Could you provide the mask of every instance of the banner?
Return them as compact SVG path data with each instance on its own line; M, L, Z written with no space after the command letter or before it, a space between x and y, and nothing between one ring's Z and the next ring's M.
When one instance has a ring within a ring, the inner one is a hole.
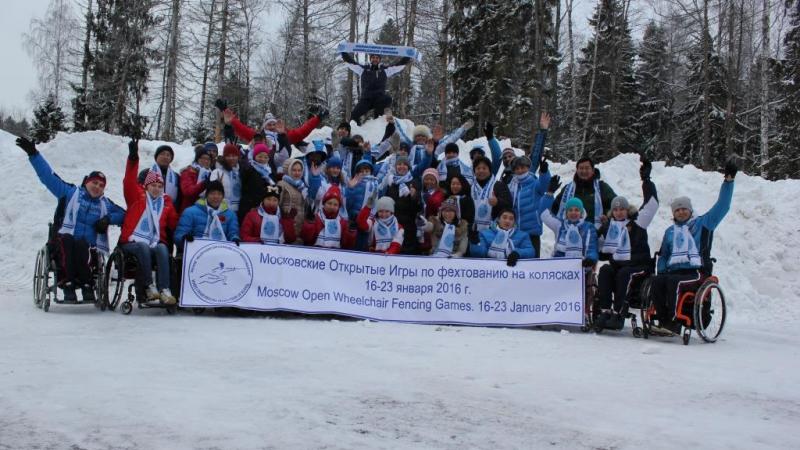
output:
M196 239L185 246L180 307L232 307L264 311L280 310L314 314L337 314L373 320L437 324L456 324L486 326L526 326L551 324L582 325L584 276L580 259L520 260L515 267L508 267L504 261L492 260L389 255L307 247L242 243L238 248L233 243Z
M374 54L386 56L403 57L409 57L419 62L422 58L422 54L416 48L404 46L398 46L377 44L357 43L341 42L337 48L337 53L361 53Z

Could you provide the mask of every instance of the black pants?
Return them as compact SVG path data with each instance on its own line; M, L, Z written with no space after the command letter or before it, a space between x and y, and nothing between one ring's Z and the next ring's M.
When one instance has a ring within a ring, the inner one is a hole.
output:
M675 318L679 290L682 288L693 288L693 285L698 285L701 279L701 275L698 270L682 270L682 271L660 274L654 277L652 286L651 293L656 309L657 316L661 320L669 321Z
M351 119L356 121L359 126L361 123L360 119L362 115L366 114L370 109L374 110L374 114L376 118L381 116L386 108L390 107L392 103L392 97L385 93L379 96L365 98L361 98L354 107L351 115Z
M540 239L540 235L531 234L530 237L531 242L535 252L535 258L541 258L540 250L541 244Z
M93 280L91 266L91 259L90 246L85 240L81 239L76 240L72 235L66 234L57 234L55 242L57 274L58 284L62 287L70 283L74 287L92 286Z
M630 287L631 280L634 275L648 273L647 267L635 266L619 266L615 267L612 263L601 267L598 277L598 292L600 307L604 309L608 309L612 307L612 296L613 298L613 311L620 314L627 303L627 294Z

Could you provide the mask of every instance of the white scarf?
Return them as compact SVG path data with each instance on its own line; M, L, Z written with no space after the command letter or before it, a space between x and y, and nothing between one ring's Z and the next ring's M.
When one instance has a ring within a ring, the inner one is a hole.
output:
M386 251L390 246L395 236L399 229L399 226L396 217L393 215L386 219L375 218L374 227L373 227L376 246L376 251Z
M370 198L371 198L378 188L378 179L374 176L368 175L362 177L362 183L364 183L364 195L362 200L361 209L365 206Z
M164 209L164 200L163 196L152 199L149 193L145 193L146 206L140 217L138 222L131 236L131 240L135 242L141 242L147 244L151 248L155 248L160 241L160 222Z
M173 202L177 202L177 200L179 189L178 182L178 178L177 174L173 171L171 167L167 167L164 186L164 190L167 195L169 195ZM154 163L150 170L161 174L162 172L161 168L156 164Z
M283 180L301 192L303 199L307 199L308 195L308 186L302 178L298 179L295 179L290 176L284 176Z
M594 224L597 230L601 227L602 223L600 218L603 214L603 208L602 203L600 183L599 179L595 178L593 182L594 196ZM562 196L557 216L561 219L564 219L565 215L565 208L567 201L574 197L575 189L575 182L573 181L566 185L562 193Z
M264 210L261 204L257 210L262 219L260 231L260 238L263 244L283 244L284 242L283 230L280 224L281 215L279 207L275 214L269 214Z
M337 214L333 219L327 219L322 211L317 214L323 223L323 227L319 234L314 246L329 248L341 248L341 232L342 234L340 219Z
M487 251L487 256L494 259L506 259L511 252L515 250L515 247L511 238L517 227L515 227L508 230L504 230L498 227L495 227L496 233Z
M197 179L197 183L199 184L205 181L210 177L211 171L203 167L196 162L191 164L191 167L196 170L198 174Z
M472 197L475 203L476 214L475 215L475 224L476 230L481 231L489 228L492 222L492 208L489 203L489 199L492 194L496 180L490 178L482 188L477 181L472 185L471 190Z
M447 257L452 255L454 247L455 239L455 232L456 226L452 224L443 223L444 228L436 250L432 256L436 256Z
M437 169L440 181L446 180L448 176L448 167L458 167L461 175L465 177L469 184L474 184L474 175L470 167L460 160L458 156L451 159L443 159L438 165Z
M219 168L220 174L219 180L223 183L225 194L225 198L228 202L230 209L235 212L238 211L238 207L241 199L241 195L242 187L238 164L230 170L224 168L220 169Z
M407 184L412 181L413 177L410 171L402 176L390 174L386 176L390 178L390 184L394 184L398 185L399 193L399 197L404 197L410 195L410 190Z
M211 208L210 206L206 206L208 215L206 227L204 231L203 238L221 241L226 241L227 239L224 229L219 218L220 210Z
M631 258L631 249L629 233L627 228L628 220L612 220L609 225L601 252L612 255L612 259L616 261L629 261Z
M271 168L268 163L264 164L258 162L254 160L251 163L251 165L261 176L268 185L274 185L275 183L271 177Z
M584 222L582 220L574 224L564 221L562 224L557 242L555 247L555 251L559 251L564 253L564 257L571 258L583 258L584 244L584 238L580 232L580 225Z
M671 227L673 231L672 240L672 252L668 264L671 265L679 264L688 262L693 267L702 267L702 261L695 241L687 224L682 225L674 224Z
M89 193L81 188L76 189L66 207L63 220L62 225L58 232L60 234L74 235L77 219L78 212L83 203L88 208L90 199L80 198L83 196L89 197ZM98 233L96 240L96 248L107 256L110 250L107 232L102 234ZM108 200L103 196L99 198L100 210L100 218L106 217L108 208L107 204ZM82 195L82 190L85 192Z
M513 207L518 218L521 218L520 201L519 197L520 191L520 184L530 179L532 175L531 175L530 171L522 175L514 174L508 186L511 194Z

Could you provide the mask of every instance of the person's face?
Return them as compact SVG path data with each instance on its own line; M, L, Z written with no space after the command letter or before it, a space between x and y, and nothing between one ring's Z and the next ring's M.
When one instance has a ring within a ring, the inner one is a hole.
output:
M588 161L585 161L579 164L578 163L576 170L578 178L585 181L591 179L594 173L594 169Z
M370 55L369 58L370 64L374 65L378 65L379 64L381 60L380 56L376 55Z
M239 158L237 155L226 155L224 158L226 162L230 167L234 167L238 164Z
M323 206L324 212L329 215L335 214L338 213L339 209L339 201L334 198L331 198L326 201Z
M427 136L421 135L416 135L414 138L414 140L415 144L422 145L426 144L428 139Z
M360 138L355 138L354 141L358 146L363 146L364 142L363 138L359 137Z
M676 221L683 222L687 221L691 216L691 210L687 208L678 208L673 212L673 216Z
M426 190L430 190L435 189L438 183L438 181L435 177L431 176L426 176L423 180L423 186Z
M217 161L219 155L217 150L211 150L213 151L209 151L210 161L210 165Z
M381 219L385 219L383 220L390 218L392 214L390 211L386 210L379 210L377 213L378 218Z
M259 163L260 164L265 164L269 161L269 157L267 153L266 152L262 152L260 153L254 157L255 161Z
M198 158L197 163L202 167L207 169L210 167L211 161L211 157L207 154L203 154Z
M491 176L490 168L485 164L482 163L474 166L474 174L478 180L482 181L486 179Z
M400 156L408 157L409 153L408 148L404 146L400 147L399 147L396 153L399 157Z
M462 191L463 187L461 181L457 178L452 178L450 182L450 192L453 194L460 194Z
M514 168L514 174L520 176L524 175L529 172L529 167L522 165L518 165L518 166Z
M265 129L268 131L272 132L276 132L277 128L277 121L270 121L266 123Z
M322 159L321 153L317 152L316 152L309 154L308 159L309 163L310 163L317 166L321 165Z
M272 210L277 208L279 204L279 199L276 197L271 196L269 197L265 197L262 201L262 205L264 209L268 209Z
M409 171L409 166L405 164L397 164L395 167L396 173L401 176L402 176L406 175Z
M166 167L170 165L172 161L172 156L170 152L166 151L162 151L156 158L156 162L158 166L162 167Z
M328 175L332 177L333 178L337 178L340 176L341 172L341 167L334 166L332 167L328 167L327 169Z
M580 209L576 207L570 207L566 212L566 217L569 221L576 222L576 221L580 220L582 214Z
M612 209L612 215L615 220L626 220L628 217L628 209L619 207L616 207Z
M513 228L515 221L515 217L513 213L506 211L502 213L498 219L498 225L501 229L506 230Z
M218 191L213 191L206 194L206 199L208 206L209 206L215 209L219 207L224 197L222 192Z
M480 152L476 151L474 152L472 152L472 154L470 156L471 161L473 161L478 157L484 155Z
M446 223L452 223L455 219L456 215L455 211L449 209L442 212L442 217Z
M154 182L149 184L146 188L146 190L151 197L152 198L156 198L160 197L163 193L164 188L163 183L159 182Z
M303 171L302 165L298 163L294 163L296 164L293 164L290 170L290 176L295 179L299 179L302 177Z
M445 158L451 160L457 157L458 156L458 152L445 152Z
M372 174L372 173L371 169L367 166L365 165L363 165L359 167L358 174L362 175L363 176L368 176Z
M342 127L337 129L337 136L340 138L348 137L350 133L349 132L346 128Z
M90 180L85 185L86 189L92 198L97 198L103 195L105 187L105 183L99 180Z
M506 152L502 157L503 163L507 166L509 166L515 157L515 154L511 152Z

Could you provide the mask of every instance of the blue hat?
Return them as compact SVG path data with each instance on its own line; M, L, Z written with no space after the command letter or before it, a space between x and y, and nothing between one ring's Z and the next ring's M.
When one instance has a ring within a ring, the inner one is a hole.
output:
M315 151L325 151L325 147L324 142L323 140L314 140L312 141Z
M355 170L358 171L360 167L364 165L369 166L371 172L375 171L374 170L374 166L370 159L366 158L365 158L358 161L355 167Z
M342 166L342 162L341 158L337 155L333 156L327 160L326 165L328 167L336 167L341 168Z
M566 202L565 207L565 211L569 210L569 209L574 207L579 209L583 214L584 210L584 206L583 203L581 199L577 197L572 197Z
M207 142L203 145L204 149L208 152L215 151L213 152L218 152L218 147L216 143L210 141L208 142Z

